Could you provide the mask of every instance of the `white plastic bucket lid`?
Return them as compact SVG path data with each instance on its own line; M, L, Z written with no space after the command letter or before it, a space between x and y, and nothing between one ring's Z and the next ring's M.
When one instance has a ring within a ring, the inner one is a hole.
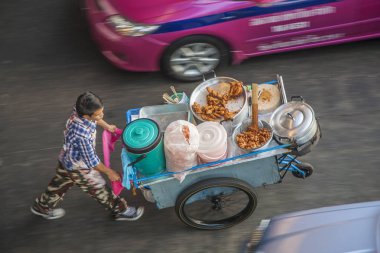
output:
M217 157L221 155L225 152L227 145L227 133L224 127L220 123L216 122L207 121L200 124L197 127L199 134L199 147L197 153L200 155L206 155L210 157Z

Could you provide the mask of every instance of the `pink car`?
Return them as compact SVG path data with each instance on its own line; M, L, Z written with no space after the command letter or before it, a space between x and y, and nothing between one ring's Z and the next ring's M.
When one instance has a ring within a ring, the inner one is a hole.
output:
M286 51L380 37L380 0L254 0L250 1L234 0L86 0L87 14L93 36L104 56L113 64L123 69L133 71L156 71L161 70L173 78L190 81L200 79L203 74L230 63L237 64L250 57Z

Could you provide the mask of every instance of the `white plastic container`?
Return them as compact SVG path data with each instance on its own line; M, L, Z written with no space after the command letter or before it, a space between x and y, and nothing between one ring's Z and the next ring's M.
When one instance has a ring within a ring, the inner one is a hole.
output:
M226 158L227 154L227 133L224 127L220 123L216 122L207 121L200 124L197 127L199 135L199 145L197 153L202 163L206 163L218 161Z
M199 146L199 134L197 128L191 123L187 121L182 120L178 120L169 124L165 131L164 138L164 146L166 161L167 170L171 172L179 172L197 165L198 163L197 155L197 151ZM176 174L175 177L182 181L186 173L182 174ZM184 129L188 129L188 140L184 135Z
M227 150L227 148L225 152L222 156L218 157L210 157L203 155L202 154L202 158L199 156L198 155L199 159L199 163L202 164L213 162L226 159L228 154ZM220 164L222 163L218 163L214 165L209 165L211 166L215 166Z

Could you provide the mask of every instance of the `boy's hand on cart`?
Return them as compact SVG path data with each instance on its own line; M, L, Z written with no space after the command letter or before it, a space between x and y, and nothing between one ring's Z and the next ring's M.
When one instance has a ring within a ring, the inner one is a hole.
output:
M105 120L101 119L100 118L97 122L97 124L103 128L104 129L110 132L114 133L117 128L117 126L115 125L108 124Z
M112 133L114 133L117 128L117 126L115 125L108 125L106 130L107 130Z
M115 171L111 169L107 172L107 175L110 181L116 181L121 180L121 178L118 172Z
M121 178L118 172L115 171L111 168L106 166L101 162L96 166L93 168L100 172L105 174L110 180L111 181L116 181L121 180Z

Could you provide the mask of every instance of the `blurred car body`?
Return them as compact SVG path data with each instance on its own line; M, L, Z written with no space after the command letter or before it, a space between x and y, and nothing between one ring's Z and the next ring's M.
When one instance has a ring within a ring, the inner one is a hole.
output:
M250 57L286 51L380 37L380 0L253 0L249 1L237 0L144 0L135 1L129 0L85 0L86 11L92 34L102 53L111 63L123 69L133 71L154 71L161 70L172 77L181 80L198 80L205 73L229 63L237 64Z
M243 252L270 253L278 252L285 253L298 253L302 252L307 253L373 253L380 252L380 201L375 201L320 208L297 212L276 216L269 220L263 220L253 235L250 241Z

